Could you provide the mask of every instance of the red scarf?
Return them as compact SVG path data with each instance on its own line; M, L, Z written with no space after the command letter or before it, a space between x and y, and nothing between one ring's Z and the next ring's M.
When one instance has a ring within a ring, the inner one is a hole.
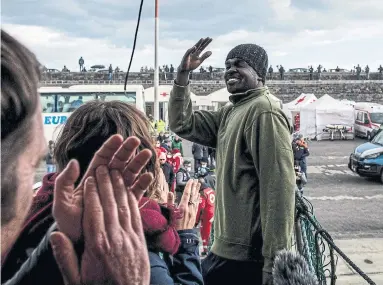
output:
M174 254L177 252L180 244L180 239L175 226L175 221L181 217L180 213L176 209L163 206L161 206L155 201L145 197L143 197L139 203L140 210L144 231L149 248L156 251Z

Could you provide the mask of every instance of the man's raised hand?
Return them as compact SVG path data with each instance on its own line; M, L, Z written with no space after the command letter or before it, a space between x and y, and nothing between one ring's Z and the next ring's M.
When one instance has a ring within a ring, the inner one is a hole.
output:
M204 60L211 56L212 52L208 51L201 55L201 54L208 45L212 42L212 38L206 37L208 38L201 38L192 48L188 49L183 57L178 71L181 72L188 72L192 71L196 69L202 64Z

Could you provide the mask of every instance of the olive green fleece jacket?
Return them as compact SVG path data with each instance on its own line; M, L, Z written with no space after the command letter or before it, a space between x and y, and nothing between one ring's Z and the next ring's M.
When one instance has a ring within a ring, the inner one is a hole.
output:
M264 271L271 273L275 255L279 250L291 248L294 219L295 197L294 193L295 185L295 178L293 156L290 133L291 127L287 118L278 105L271 97L267 87L250 90L245 93L230 96L233 105L224 107L215 112L207 111L193 111L190 96L190 86L179 86L174 84L169 101L169 125L171 130L184 139L211 147L216 148L216 202L214 224L215 240L212 248L212 252L224 258L242 261L255 261L260 260L264 257Z

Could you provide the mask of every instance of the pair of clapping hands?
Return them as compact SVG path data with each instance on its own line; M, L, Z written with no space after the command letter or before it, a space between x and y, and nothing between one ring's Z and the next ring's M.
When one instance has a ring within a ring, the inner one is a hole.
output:
M66 285L95 284L149 284L150 278L150 267L147 249L138 204L145 192L152 182L153 178L151 173L140 174L152 156L151 150L146 149L136 154L141 141L135 137L130 137L124 141L121 135L114 135L107 140L94 156L78 187L73 186L81 174L77 161L71 161L58 177L55 186L53 212L59 231L51 234L50 240L55 258L61 272ZM177 222L177 229L186 229L195 223L195 213L198 207L199 195L197 181L190 181L185 189L184 195L178 208L183 216ZM84 240L84 253L78 257L73 246ZM174 204L174 197L170 194L168 204Z

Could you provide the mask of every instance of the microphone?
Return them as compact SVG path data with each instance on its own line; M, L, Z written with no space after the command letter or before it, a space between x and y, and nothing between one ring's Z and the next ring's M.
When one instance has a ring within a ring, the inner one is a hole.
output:
M305 260L302 256L297 253L291 251L283 250L276 255L273 268L273 277L274 285L318 285L318 281L315 275L310 271L308 266Z

